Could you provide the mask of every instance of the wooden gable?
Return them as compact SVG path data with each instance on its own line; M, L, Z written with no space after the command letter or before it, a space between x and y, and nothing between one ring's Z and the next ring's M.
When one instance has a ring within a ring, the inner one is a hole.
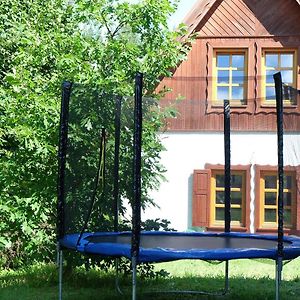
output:
M237 1L233 0L198 0L187 15L183 22L188 26L188 35L194 32L201 32L205 37L213 34L217 36L234 34L239 36L247 34L264 35L269 34L273 35L299 33L299 10L300 0L241 0ZM257 30L254 31L254 25Z
M300 24L299 20L300 8L299 4L293 0L276 0L276 4L274 6L274 0L225 0L221 1L216 1L209 11L208 11L199 24L195 27L194 31L199 32L200 36L263 36L296 35L300 32Z

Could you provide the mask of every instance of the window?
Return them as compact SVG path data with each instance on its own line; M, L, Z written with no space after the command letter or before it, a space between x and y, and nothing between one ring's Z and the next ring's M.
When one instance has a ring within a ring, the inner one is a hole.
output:
M276 172L266 171L260 173L260 228L277 228L278 220L278 188L279 184ZM284 209L284 228L292 228L294 223L295 208L296 192L296 186L295 175L293 172L289 172L284 175L284 189L283 193Z
M277 215L278 211L277 204L278 190L277 167L268 165L256 165L251 173L251 165L231 165L231 217L232 215L231 225L232 231L244 231L262 233L273 233L277 231ZM210 231L224 231L225 206L224 195L225 188L224 175L224 165L215 164L206 164L205 169L199 170L194 170L193 178L192 219L192 225L196 227L204 227ZM284 225L286 233L300 235L300 165L298 166L285 166L284 187ZM251 197L250 196L255 189L255 196ZM254 179L249 175L253 173Z
M206 164L204 170L194 170L193 179L193 194L192 217L192 225L196 227L205 227L211 231L224 231L224 216L225 210L224 193L225 189L224 174L224 165L218 165ZM233 164L231 172L232 179L231 180L231 226L233 231L250 231L250 165L242 165L234 166Z
M295 105L297 96L296 81L296 65L297 67L296 58L296 51L288 50L264 50L263 53L263 79L262 90L263 100L264 104L268 104L275 105L275 86L273 78L274 73L281 72L282 76L282 80L284 85L284 98L285 104L290 104Z
M245 227L245 195L246 197L245 181L246 179L245 172L241 171L232 171L231 180L231 224L236 226ZM224 226L225 200L225 180L224 171L219 170L217 171L212 171L211 182L211 211L210 226Z
M232 104L242 105L246 104L246 95L247 89L246 80L247 70L246 55L246 51L226 51L216 50L214 54L214 58L213 63L214 67L213 74L214 81L213 82L213 99L216 104L221 104L225 100L230 100Z

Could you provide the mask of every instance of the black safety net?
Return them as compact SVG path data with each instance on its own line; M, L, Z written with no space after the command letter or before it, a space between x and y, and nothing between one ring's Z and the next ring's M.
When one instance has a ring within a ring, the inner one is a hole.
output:
M117 231L125 228L119 228L119 216L124 216L125 212L131 214L131 204L136 203L134 185L134 169L135 163L134 140L134 118L135 100L134 96L123 96L107 94L99 88L78 84L64 83L63 90L60 131L59 156L58 212L58 235L61 239L65 234L101 231ZM143 117L149 120L157 108L155 99L144 97L142 101ZM142 159L142 168L146 169L149 165L148 156L144 155ZM151 149L151 142L144 148L143 153L156 153L155 149ZM144 198L146 186L145 184L141 192ZM148 172L146 176L153 176ZM148 138L146 133L144 138Z
M60 235L71 233L79 233L87 230L91 231L108 230L113 229L113 219L115 215L115 211L121 196L129 199L132 187L132 161L133 151L132 147L133 133L133 98L109 95L94 87L89 87L82 85L72 84L70 93L69 102L63 99L69 111L64 116L66 123L63 133L66 137L65 150L65 167L59 187L63 191L59 200L62 204L59 223L62 230ZM118 163L122 158L122 164ZM60 164L62 159L60 156Z
M169 128L181 131L206 132L217 132L223 134L224 126L224 103L226 99L229 103L230 131L231 147L230 151L232 171L230 178L231 224L243 227L250 223L250 228L254 233L257 227L275 229L278 223L279 185L278 173L277 116L275 83L273 76L276 70L269 72L266 76L248 77L242 72L237 72L220 70L216 77L197 77L179 76L175 73L172 78L163 79L157 87L157 92L165 89L165 95L159 105L169 108L169 115L175 114L177 118L169 118L166 123ZM60 236L69 233L79 233L84 230L93 231L101 231L118 230L118 216L124 212L123 200L133 204L134 116L134 98L107 94L99 88L73 84L71 90L67 117L67 134L65 170L63 174L62 190L59 220L61 231ZM300 94L287 74L283 72L281 87L283 104L282 115L283 155L284 174L282 180L284 209L283 213L284 227L292 230L296 229L297 178L299 170L299 139L298 134L300 130L299 114L300 108ZM225 226L225 183L225 174L215 172L216 181L215 218ZM153 110L156 100L143 98L143 119L147 118L147 109ZM224 147L219 146L220 155L204 162L224 165ZM151 143L147 141L143 147L147 145L149 152ZM199 138L194 147L203 142ZM148 120L145 130L152 124ZM144 160L142 168L148 167ZM236 166L240 166L241 171L236 170ZM148 192L143 189L143 196ZM143 176L150 174L144 171ZM256 189L261 191L258 196Z

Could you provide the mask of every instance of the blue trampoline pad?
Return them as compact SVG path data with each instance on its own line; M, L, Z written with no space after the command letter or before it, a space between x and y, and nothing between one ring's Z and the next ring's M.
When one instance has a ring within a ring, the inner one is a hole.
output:
M183 259L218 260L222 261L225 260L251 258L262 258L277 259L277 236L273 235L259 235L239 233L198 233L176 232L163 232L151 231L151 232L141 232L139 262L159 262ZM78 243L79 234L74 234L66 235L61 241L62 246L68 248L84 253L105 256L131 258L131 232L104 232L96 233L84 233ZM300 256L300 237L284 237L284 259L293 259Z

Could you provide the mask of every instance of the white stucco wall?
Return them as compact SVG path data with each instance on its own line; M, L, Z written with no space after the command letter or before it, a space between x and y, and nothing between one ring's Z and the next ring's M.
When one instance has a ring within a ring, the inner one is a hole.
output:
M166 167L167 171L166 175L167 181L162 184L159 190L151 193L153 197L160 208L148 208L142 215L143 219L152 218L164 218L170 220L173 228L184 231L191 228L192 185L192 178L193 170L198 169L204 169L205 163L216 164L224 164L224 138L222 133L169 133L161 134L162 141L166 148L162 155L162 164ZM257 164L264 165L277 165L277 135L274 133L255 133L231 133L231 164L253 165ZM286 134L284 137L284 165L300 165L300 134ZM251 220L253 220L254 208L254 195L252 192L251 215Z

